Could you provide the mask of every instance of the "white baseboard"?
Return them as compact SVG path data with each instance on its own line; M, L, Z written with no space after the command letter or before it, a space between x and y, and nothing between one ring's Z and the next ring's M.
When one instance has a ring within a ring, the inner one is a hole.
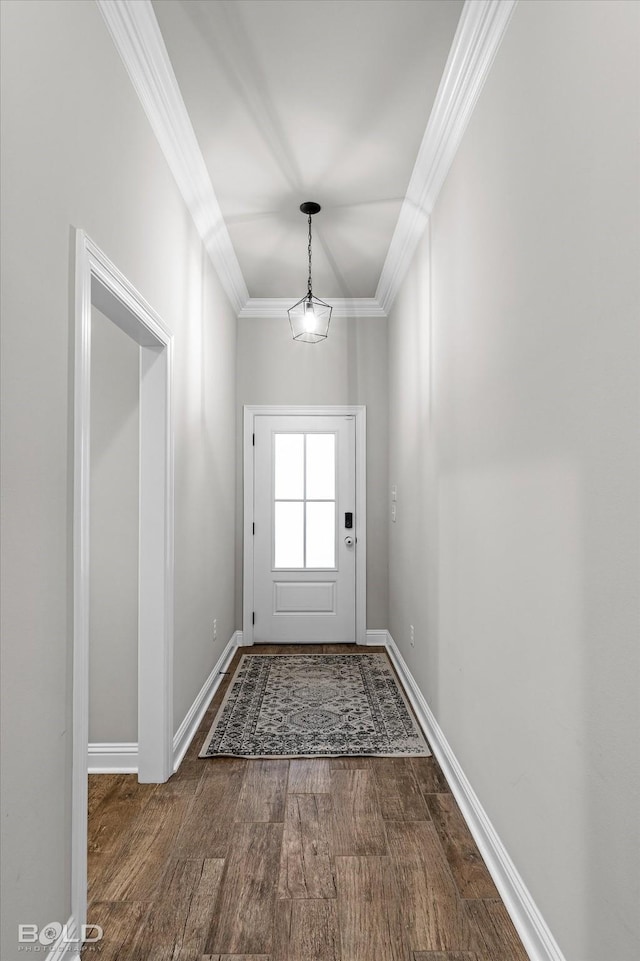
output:
M73 914L66 923L56 941L49 946L44 946L37 942L34 946L28 943L24 945L24 950L27 955L32 951L40 950L46 952L46 961L81 961L81 952L82 944L88 943L90 947L95 945L99 956L101 939L95 942L91 940L101 932L89 922L81 931L76 919ZM80 935L87 937L89 941L80 943Z
M34 945L26 943L22 949L28 957L31 950L46 952L46 961L80 961L80 951L78 947L77 934L77 924L75 919L72 915L64 926L62 931L56 941L49 946L43 946L38 942Z
M223 673L231 661L237 648L242 645L242 632L236 631L229 641L197 696L175 735L173 743L174 772L177 770L198 728L212 698L223 679Z
M381 630L375 629L366 631L366 640L365 642L366 646L383 646L387 647L390 639L389 631L385 630Z
M223 651L174 736L173 743L174 771L178 768L210 702L222 679L222 673L230 662L238 646L242 646L242 632L235 632ZM138 773L138 743L124 743L90 743L88 747L88 774L121 773Z
M88 774L118 773L138 773L138 742L104 743L93 742L88 744Z
M472 787L419 687L391 636L388 634L388 652L431 748L441 767L453 794L462 812L531 961L566 961L559 947Z

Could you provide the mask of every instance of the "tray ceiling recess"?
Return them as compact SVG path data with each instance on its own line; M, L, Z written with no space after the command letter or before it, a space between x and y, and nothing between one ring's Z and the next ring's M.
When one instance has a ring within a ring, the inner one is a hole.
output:
M388 313L428 220L510 19L516 0L348 0L314 0L295 4L282 0L155 0L96 0L209 256L239 317L284 317L304 279L299 256L305 227L299 212L300 197L313 196L323 207L314 220L314 278L337 317L384 317Z

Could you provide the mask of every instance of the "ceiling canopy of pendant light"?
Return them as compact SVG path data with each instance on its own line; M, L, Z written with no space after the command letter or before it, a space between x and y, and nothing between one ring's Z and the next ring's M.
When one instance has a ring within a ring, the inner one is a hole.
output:
M293 339L309 343L316 343L327 338L332 311L332 307L313 294L312 289L312 216L321 210L320 204L309 201L300 205L301 212L308 216L308 277L307 294L288 310Z

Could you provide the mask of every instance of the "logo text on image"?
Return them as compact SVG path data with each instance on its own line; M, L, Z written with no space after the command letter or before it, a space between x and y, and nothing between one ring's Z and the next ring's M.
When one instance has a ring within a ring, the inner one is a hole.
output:
M69 925L58 922L51 922L41 927L33 923L18 924L18 944L28 944L51 945L55 942L66 943L75 943L79 940L83 943L94 943L103 939L103 930L101 926L92 924L86 924L81 926L79 939L74 936L74 932L69 932Z

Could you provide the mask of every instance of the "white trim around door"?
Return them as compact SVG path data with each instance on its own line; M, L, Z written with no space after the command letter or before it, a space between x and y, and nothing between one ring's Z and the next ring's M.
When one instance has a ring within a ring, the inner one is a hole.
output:
M245 405L244 411L243 454L244 476L244 499L243 542L244 550L243 573L243 642L247 647L254 644L253 620L254 600L254 540L253 535L254 499L253 442L256 418L262 416L353 416L355 420L356 472L356 491L355 534L358 546L356 565L356 643L366 645L366 412L366 407L362 405L334 406L262 406Z
M73 627L72 917L78 932L86 921L87 901L87 776L89 704L90 440L91 318L92 304L140 345L139 601L138 664L138 780L163 783L173 774L173 489L173 430L171 408L173 337L157 314L82 230L75 231L75 351L74 376Z

